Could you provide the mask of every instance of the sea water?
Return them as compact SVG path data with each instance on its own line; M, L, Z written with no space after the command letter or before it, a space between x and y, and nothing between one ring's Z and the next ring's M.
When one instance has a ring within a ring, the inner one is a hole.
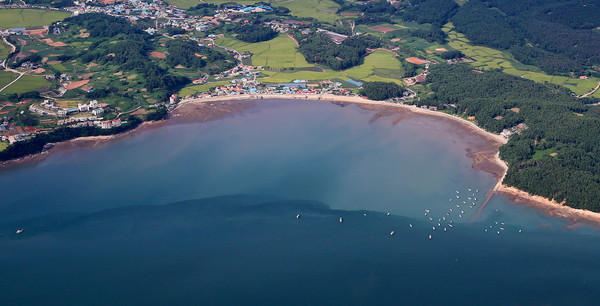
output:
M452 125L433 118L409 117L394 124L392 116L372 120L375 113L353 105L342 106L321 102L266 100L249 110L214 121L172 124L95 148L81 148L53 155L45 161L0 172L0 303L6 305L155 304L234 305L385 304L596 304L600 273L596 258L600 255L600 240L594 227L567 229L566 222L496 196L477 217L474 213L496 181L491 174L473 169L465 136L452 132Z

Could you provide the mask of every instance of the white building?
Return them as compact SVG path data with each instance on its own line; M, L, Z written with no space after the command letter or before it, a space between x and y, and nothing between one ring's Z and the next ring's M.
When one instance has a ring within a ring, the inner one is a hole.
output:
M87 104L78 104L78 108L80 112L88 112L90 109L89 105Z
M103 114L104 113L104 109L102 108L96 108L92 110L92 114L96 116L99 116Z

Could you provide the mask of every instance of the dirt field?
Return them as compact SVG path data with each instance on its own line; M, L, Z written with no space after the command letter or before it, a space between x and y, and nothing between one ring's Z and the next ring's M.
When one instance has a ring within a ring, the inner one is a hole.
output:
M414 64L418 64L419 65L428 63L428 61L415 57L411 57L404 59L407 61Z
M384 27L384 26L377 25L377 26L368 27L368 29L375 31L382 32L387 33L385 32L390 32L396 30L396 29L388 27Z
M87 79L89 80L85 80L73 82L65 87L67 88L65 89L70 90L75 89L80 87L88 83L91 80Z
M55 42L51 39L49 38L45 38L47 39L43 39L42 41L51 46L56 47L61 47L66 46L68 45L62 42Z
M167 57L168 56L164 53L155 51L151 51L153 52L150 52L150 56L156 58L163 59Z

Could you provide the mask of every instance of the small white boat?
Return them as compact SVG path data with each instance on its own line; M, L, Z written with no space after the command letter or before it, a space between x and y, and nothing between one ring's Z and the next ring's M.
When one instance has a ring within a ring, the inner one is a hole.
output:
M444 232L448 231L447 230L447 228L444 228Z
M363 214L366 218L367 214L366 213Z
M517 231L520 233L523 231L521 230Z
M452 199L449 199L449 201L452 201Z
M436 227L432 227L433 230L436 230Z
M339 219L339 223L343 223L343 219L341 216Z
M390 216L390 213L389 212L385 215Z
M296 219L299 219L300 218L300 214L299 213L296 217Z
M456 191L457 194L459 194L459 191Z
M394 236L395 232L396 231L391 231L390 234L390 236Z
M20 234L24 232L24 229L17 229L16 232L16 234Z
M471 192L473 190L470 188L468 188L468 191Z
M452 228L454 226L452 224L448 224L448 226Z
M408 224L410 225L408 226L412 228L414 226L412 224Z
M448 210L451 212L454 210L451 208Z
M497 231L498 236L500 233L500 231Z
M459 214L459 218L462 218L462 215Z
M432 235L430 234L428 237L429 241L430 240L432 239Z
M456 198L459 199L460 198L457 194Z

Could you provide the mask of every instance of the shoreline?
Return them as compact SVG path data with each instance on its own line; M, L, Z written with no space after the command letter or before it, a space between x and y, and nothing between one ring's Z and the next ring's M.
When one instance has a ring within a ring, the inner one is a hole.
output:
M160 121L145 121L138 127L125 133L106 136L94 136L77 138L57 144L50 150L18 159L0 163L0 170L40 162L54 154L81 147L95 147L168 124L190 121L199 121L203 122L218 119L257 106L256 100L266 99L295 100L302 100L314 102L335 102L355 104L361 106L375 106L379 107L401 109L410 113L447 119L488 140L494 152L482 149L477 153L468 152L467 156L473 160L474 169L490 173L496 177L497 182L493 188L489 190L491 196L498 194L506 197L517 205L526 205L541 210L551 216L563 218L571 221L573 227L583 221L600 227L600 213L570 207L547 198L530 194L515 187L504 185L503 181L509 166L500 158L498 148L509 141L504 137L487 131L468 120L442 112L419 108L418 106L371 100L355 96L320 95L280 94L262 94L258 95L235 95L190 99L179 102L168 119ZM374 111L381 111L386 109L364 109ZM215 106L212 102L223 102ZM487 202L479 208L482 210Z

